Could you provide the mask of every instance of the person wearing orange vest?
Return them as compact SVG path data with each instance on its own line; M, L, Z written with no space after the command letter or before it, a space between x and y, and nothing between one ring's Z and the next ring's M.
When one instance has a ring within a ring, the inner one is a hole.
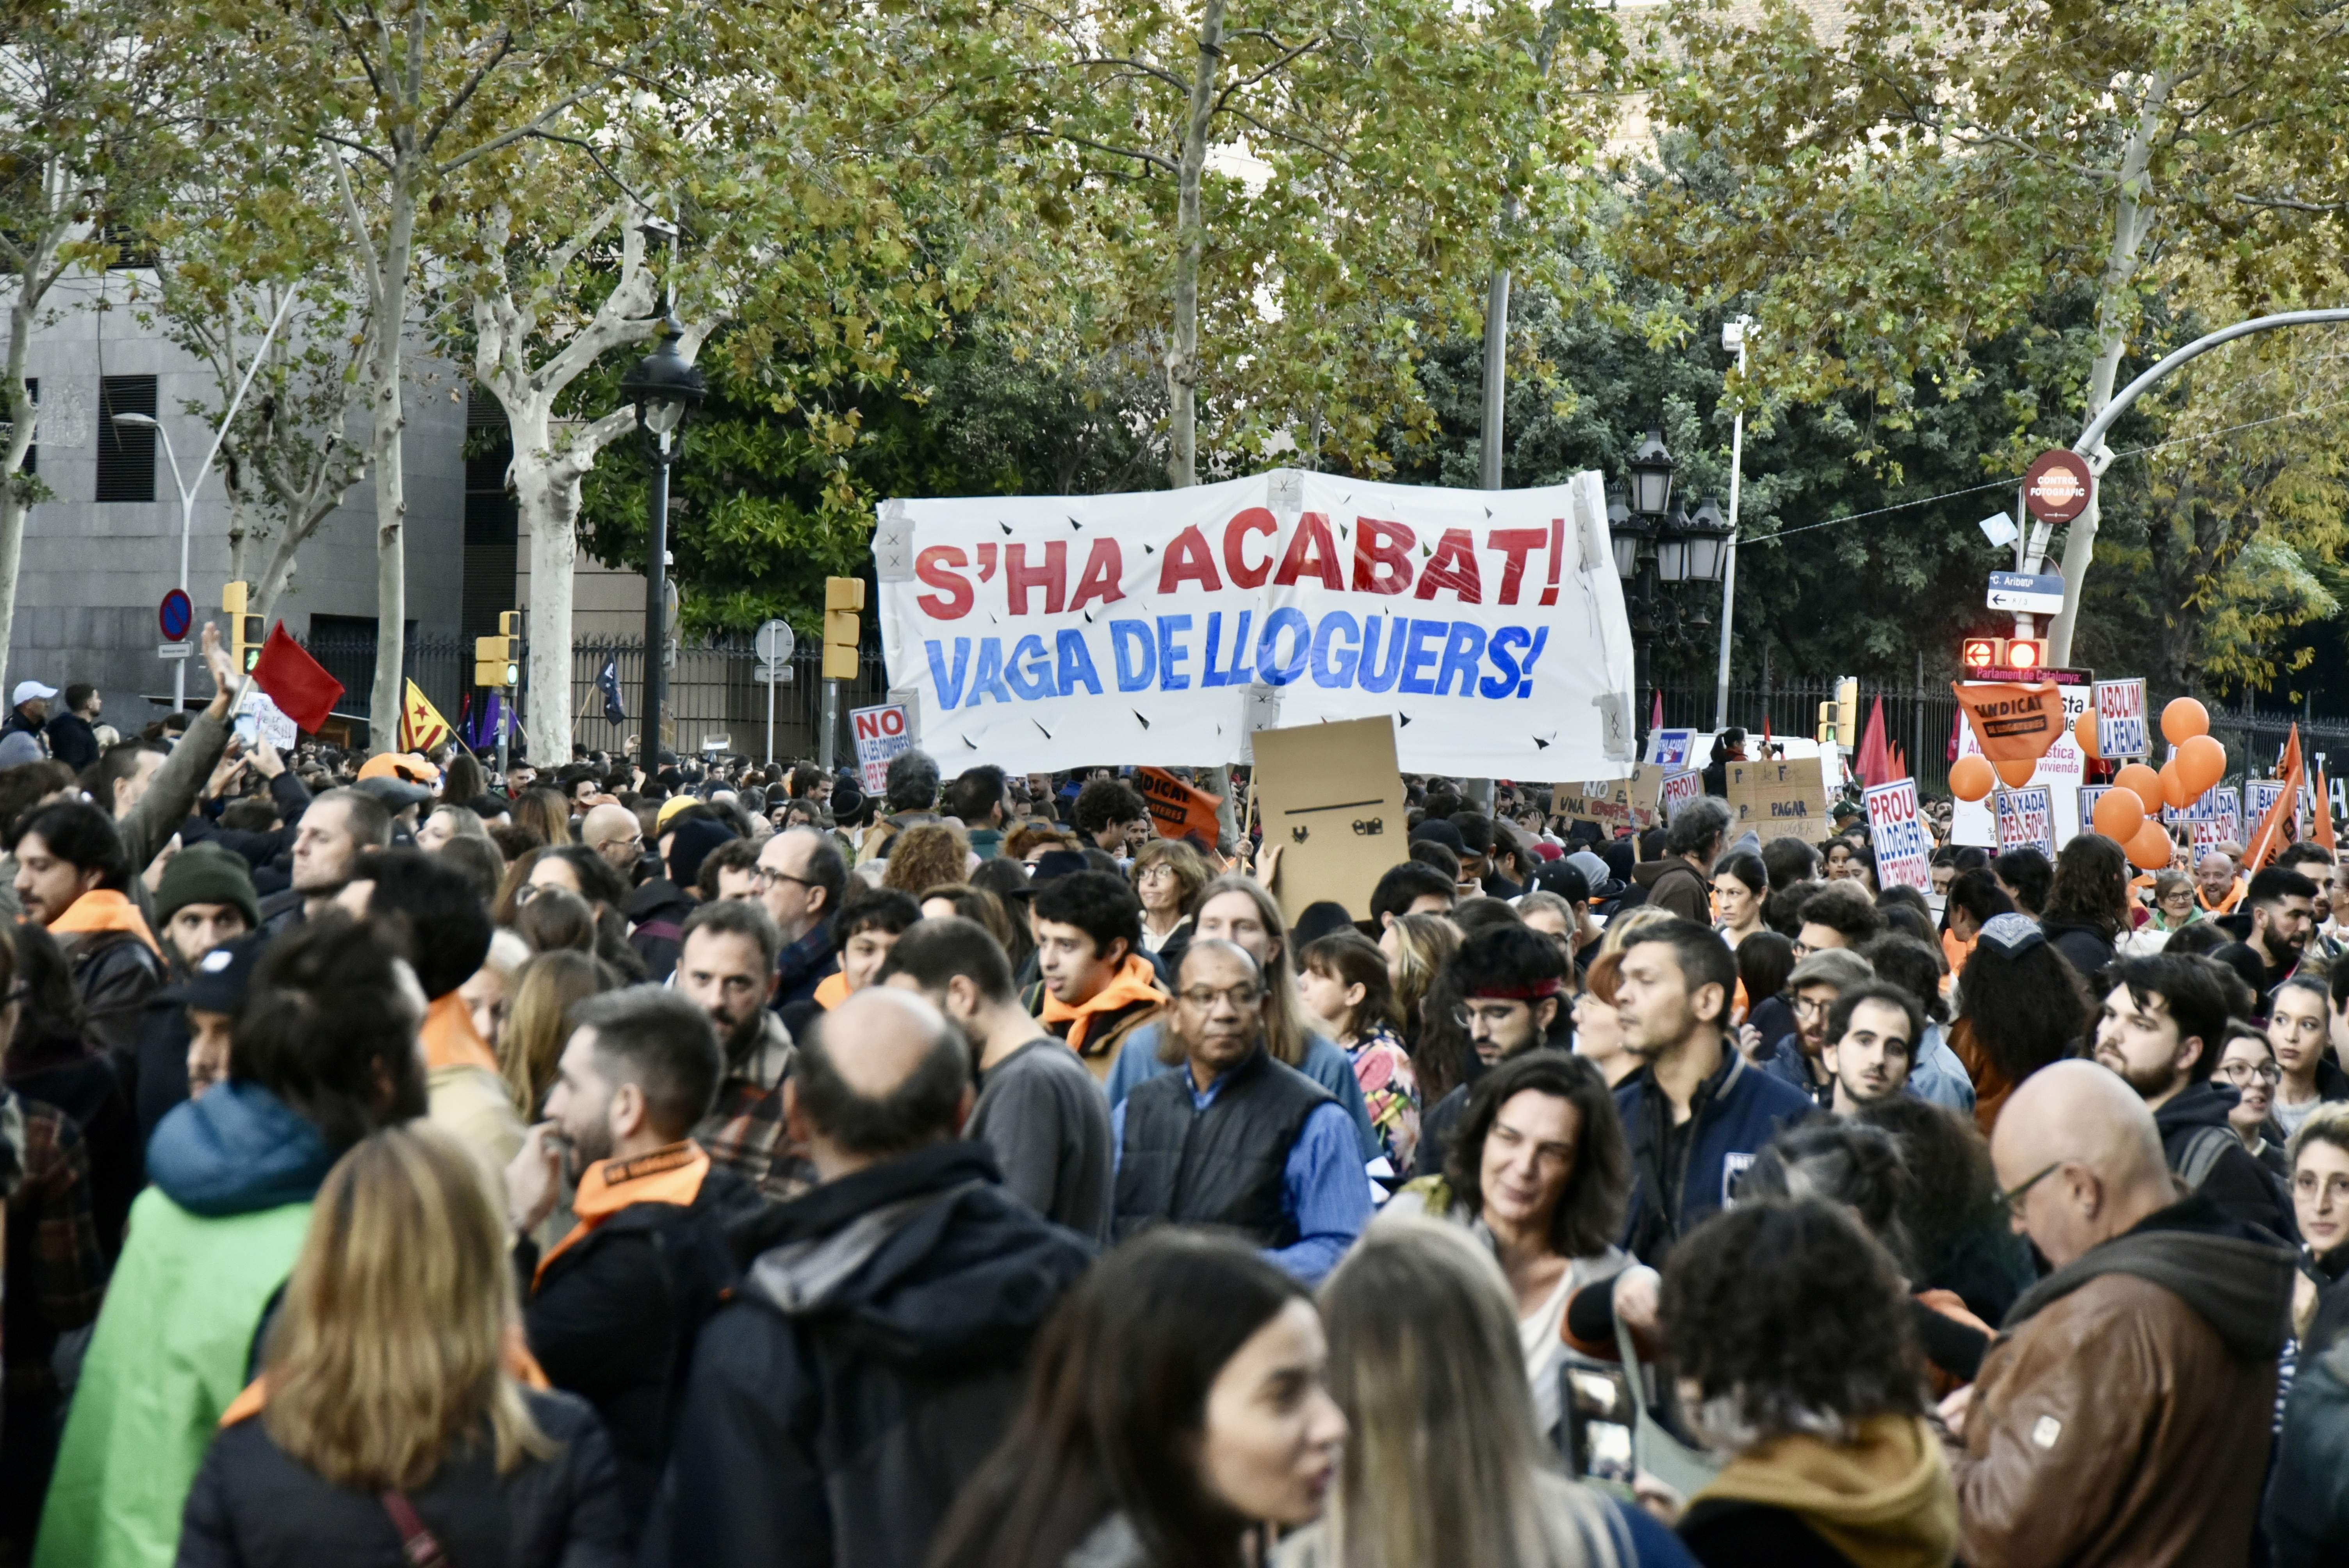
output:
M2230 856L2214 849L2200 859L2194 870L2198 903L2206 913L2215 915L2231 913L2240 902L2245 883L2238 875L2235 863Z
M667 1450L671 1417L699 1327L738 1280L740 1261L730 1238L754 1222L765 1206L747 1180L713 1161L688 1133L714 1102L723 1066L717 1037L705 1011L673 991L644 985L580 1003L545 1112L506 1171L507 1201L529 1348L552 1386L581 1396L595 1408L612 1439L625 1504L637 1527L647 1516ZM575 1181L574 1228L542 1255L532 1236L554 1209L564 1173Z

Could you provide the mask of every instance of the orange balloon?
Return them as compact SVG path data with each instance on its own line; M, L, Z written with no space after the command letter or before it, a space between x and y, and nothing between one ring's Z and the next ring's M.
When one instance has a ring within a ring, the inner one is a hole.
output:
M1995 774L1986 759L1977 755L1970 755L1960 758L1951 766L1948 778L1951 789L1958 799L1979 802L1990 793L1995 781Z
M2124 846L2128 845L2147 820L2142 803L2132 790L2115 788L2098 798L2093 812L2093 825L2095 832Z
M2075 738L2084 754L2089 760L2103 761L2097 747L2098 726L2095 711L2089 709L2083 712L2075 721L2074 728Z
M2037 769L2038 762L2036 758L2001 760L1994 765L1998 778L2011 789L2019 789L2028 785Z
M2168 868L2172 859L2173 842L2168 831L2158 820L2147 818L2127 846L2127 854L2132 864L2144 871L2158 872Z
M2225 775L2227 761L2226 748L2219 741L2206 733L2189 737L2179 744L2172 763L2194 798L2199 798L2220 782Z
M2191 804L2198 792L2189 792L2178 769L2176 762L2172 759L2164 763L2158 775L2161 787L2165 802L2172 808L2183 809Z
M2164 738L2174 746L2182 746L2189 738L2208 734L2209 715L2202 703L2189 696L2172 699L2165 707L2161 718L2161 727Z
M2119 788L2130 790L2137 795L2146 812L2149 814L2159 810L2165 802L2161 779L2151 767L2140 762L2131 762L2122 767L2116 776L2115 784Z

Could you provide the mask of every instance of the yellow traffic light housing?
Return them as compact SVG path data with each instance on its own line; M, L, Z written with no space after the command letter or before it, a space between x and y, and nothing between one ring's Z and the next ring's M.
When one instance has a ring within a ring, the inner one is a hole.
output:
M520 613L510 611L499 614L500 634L475 638L475 661L474 684L478 686L504 689L519 685Z
M240 673L250 673L257 664L266 636L262 616L249 613L250 585L241 580L225 583L222 592L222 610L230 625L231 653L233 665Z
M1837 684L1834 708L1835 738L1839 747L1847 751L1857 745L1858 726L1858 680L1855 677L1842 677Z
M861 614L865 606L865 583L860 578L828 577L825 582L825 604L822 676L826 679L855 679L860 668Z

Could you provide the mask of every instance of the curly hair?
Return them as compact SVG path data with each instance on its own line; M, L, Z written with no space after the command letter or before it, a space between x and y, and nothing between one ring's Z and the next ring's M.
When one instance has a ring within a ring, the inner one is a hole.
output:
M2109 942L2126 926L2129 918L2129 866L2121 845L2091 830L2076 835L2063 847L2045 896L2044 915L2068 917L2088 924Z
M2076 971L2052 944L2038 941L2010 955L1991 941L1979 942L1969 958L1959 986L1959 1017L2010 1083L2018 1084L2036 1070L2072 1053L2093 1015L2092 999Z
M1695 1423L1713 1447L1739 1452L1772 1437L1803 1432L1834 1442L1849 1441L1860 1421L1882 1413L1924 1414L1925 1367L1902 1283L1892 1259L1839 1203L1806 1198L1746 1201L1705 1221L1673 1247L1664 1272L1660 1312L1668 1353L1679 1377L1696 1383Z
M890 846L881 885L922 896L934 887L963 882L969 866L968 842L961 830L941 823L912 825L899 833Z
M1482 1212L1481 1167L1484 1147L1502 1107L1519 1093L1538 1093L1568 1101L1578 1113L1573 1167L1551 1220L1549 1240L1558 1256L1576 1258L1604 1253L1621 1233L1632 1176L1628 1140L1610 1089L1597 1068L1585 1058L1561 1051L1536 1049L1502 1063L1476 1079L1446 1161L1445 1175L1455 1206L1472 1215Z
M1907 1274L1916 1274L1916 1259L1901 1220L1912 1183L1895 1135L1887 1130L1848 1119L1818 1119L1789 1126L1757 1155L1740 1189L1740 1199L1813 1197L1843 1206L1854 1212Z

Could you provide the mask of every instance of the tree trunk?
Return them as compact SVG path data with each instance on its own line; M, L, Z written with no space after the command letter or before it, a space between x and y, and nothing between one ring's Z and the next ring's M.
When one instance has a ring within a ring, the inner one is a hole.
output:
M2113 234L2097 304L2098 352L2093 366L2083 427L2094 421L2113 397L2119 365L2127 346L2127 294L2135 280L2141 247L2152 222L2147 183L2150 148L2173 84L2172 76L2164 70L2153 76L2121 163ZM2092 564L2101 506L2095 499L2070 523L2062 565L2065 602L2050 632L2049 659L2056 666L2068 665L2086 575ZM2044 570L2045 538L2034 531L2032 571ZM2103 465L2089 453L2091 465L2100 476Z
M1204 248L1201 190L1224 28L1226 0L1206 0L1199 30L1197 59L1185 125L1178 178L1178 202L1172 347L1166 362L1170 396L1171 447L1168 471L1173 488L1185 488L1196 483L1196 388L1198 378L1198 284Z
M528 756L533 764L545 769L569 761L574 723L572 659L574 572L578 550L574 523L579 507L579 480L564 483L546 459L548 424L543 411L533 421L512 422L514 461L511 471L517 493L519 521L529 535L531 579L527 607L528 649Z
M24 536L29 514L29 503L20 487L22 468L36 436L36 419L25 390L24 373L36 303L28 298L23 276L18 277L19 295L10 313L5 379L0 382L0 395L7 397L10 424L5 446L5 463L0 463L0 675L5 675L12 635Z
M405 543L403 350L415 218L411 172L404 166L391 181L389 219L378 263L381 273L376 292L376 339L370 365L371 461L374 469L378 558L378 634L375 675L368 707L371 748L378 752L397 746L399 716L404 705Z
M1499 268L1491 279L1485 328L1480 485L1485 490L1504 489L1504 427L1507 327L1512 275L1508 268Z

